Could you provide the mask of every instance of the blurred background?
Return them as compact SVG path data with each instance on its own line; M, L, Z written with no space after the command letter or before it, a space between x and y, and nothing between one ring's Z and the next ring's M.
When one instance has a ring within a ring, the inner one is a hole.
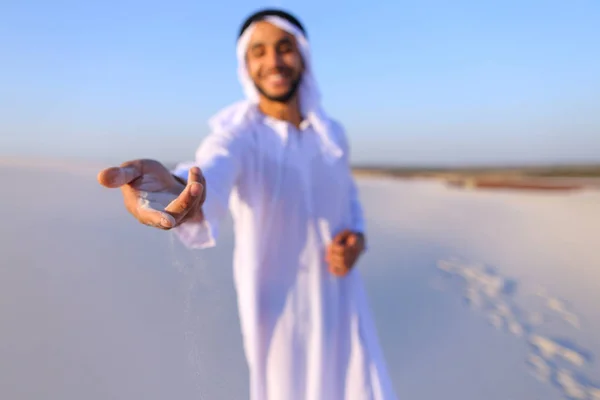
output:
M345 125L352 145L352 159L367 218L369 250L359 261L383 348L399 398L481 400L600 399L600 252L600 2L594 0L460 1L240 1L143 1L5 0L0 3L0 234L0 398L15 400L56 399L248 399L247 370L243 356L231 267L233 242L230 220L225 221L220 245L203 252L185 250L173 235L137 224L124 209L120 193L102 188L95 182L99 169L133 158L155 158L169 164L192 159L197 146L208 133L207 118L243 95L236 75L235 41L242 20L258 8L277 5L297 15L308 30L314 63L326 110Z
M120 160L143 156L173 161L192 157L196 146L207 132L206 120L222 107L242 97L236 73L235 43L240 24L252 11L267 6L281 6L298 15L309 32L315 66L326 109L345 124L353 144L353 160L359 164L419 165L567 163L597 162L600 151L600 101L599 2L591 0L465 1L271 1L122 1L31 0L2 2L0 13L0 152L5 155L31 155Z

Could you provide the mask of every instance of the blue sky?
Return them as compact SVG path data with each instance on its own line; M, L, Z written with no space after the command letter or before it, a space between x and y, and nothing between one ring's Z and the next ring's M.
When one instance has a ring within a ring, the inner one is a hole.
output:
M344 123L353 146L353 160L358 163L417 164L466 164L600 161L600 0L449 1L441 0L359 2L355 1L275 0L264 2L247 1L63 0L10 0L0 2L0 155L25 155L120 160L145 156L171 161L189 159L208 130L206 121L215 111L243 96L236 77L235 40L240 23L249 13L264 6L280 6L296 14L308 28L317 75L328 112Z

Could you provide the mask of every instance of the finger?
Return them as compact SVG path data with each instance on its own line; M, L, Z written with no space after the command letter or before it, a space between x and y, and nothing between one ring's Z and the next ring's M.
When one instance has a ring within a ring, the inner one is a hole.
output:
M342 255L332 255L329 257L330 263L330 264L339 265L345 265L345 257Z
M134 165L130 165L122 167L111 167L103 170L98 174L97 178L99 183L104 186L110 188L117 188L127 184L140 177L142 174L140 169Z
M191 211L196 211L200 206L200 202L203 196L204 187L201 182L201 175L200 170L196 167L192 167L189 172L187 185L178 197L175 199L165 207L165 211L174 217L178 222Z
M167 213L163 212L150 208L140 207L138 210L138 219L142 224L153 227L158 228L165 230L168 230L176 226L176 222L173 216L172 216Z
M343 276L347 274L348 270L345 265L341 264L333 263L335 264L331 264L329 269L330 273L331 273L336 276Z
M156 193L148 193L144 191L140 191L133 188L129 185L126 185L121 187L124 203L127 210L141 223L145 225L157 227L164 229L169 229L173 226L175 222L172 216L162 210L161 204L156 202L156 199L152 199L151 195L156 195Z
M165 207L164 211L173 217L176 221L180 221L186 216L191 213L196 212L199 207L199 198L197 193L194 197L192 188L201 184L197 183L192 184L194 185L188 185L181 193L178 197L171 202ZM196 188L196 192L198 191Z
M196 167L192 167L189 171L188 176L188 182L187 180L188 185L195 183L199 183L201 184L203 183L203 179L202 174L200 168ZM193 193L193 196L198 196L202 193L199 191ZM194 190L198 190L202 189L202 187L198 187L198 188Z
M342 254L340 251L338 246L331 244L333 245L329 245L326 252L326 259L328 260L332 260L333 258Z
M335 245L331 247L331 254L336 255L343 255L347 250L347 248L345 246L341 245Z
M333 244L330 244L326 246L326 254L330 254L332 252Z
M168 193L151 193L136 190L127 185L121 189L128 198L135 197L135 208L133 213L140 222L146 225L157 227L164 229L169 229L175 226L176 224L175 218L171 215L163 210L161 200L156 198L158 196L168 196Z
M330 251L327 251L325 255L325 262L328 264L330 264L332 259L332 255Z
M187 184L180 196L168 205L166 209L167 211L175 213L182 213L190 210L191 205L190 203L202 197L204 186L202 183L202 177L199 168L194 167L189 170Z

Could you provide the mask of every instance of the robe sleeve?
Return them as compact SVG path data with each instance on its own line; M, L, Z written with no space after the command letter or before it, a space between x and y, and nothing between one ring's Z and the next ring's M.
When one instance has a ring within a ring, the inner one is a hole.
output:
M353 177L350 176L350 185L349 194L351 215L352 225L352 230L366 235L366 225L363 208L360 199L360 194L355 181ZM350 171L349 174L351 175L351 170L349 167Z
M171 173L187 181L188 172L191 167L199 166L206 181L206 198L202 208L204 218L202 222L186 222L173 229L175 233L186 247L198 249L210 248L215 246L219 235L219 226L228 211L230 193L237 182L241 168L241 161L243 145L238 135L223 133L212 133L201 143L196 152L195 161L179 163Z
M360 194L355 180L352 174L352 170L350 162L350 147L344 127L339 122L334 122L338 136L344 155L344 161L346 164L346 172L348 175L348 196L350 215L350 230L366 235L366 224L364 212L360 198Z

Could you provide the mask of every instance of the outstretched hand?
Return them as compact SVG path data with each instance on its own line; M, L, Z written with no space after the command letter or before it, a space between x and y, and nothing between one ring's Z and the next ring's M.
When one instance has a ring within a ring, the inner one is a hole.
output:
M144 159L126 162L119 167L112 167L102 170L98 175L98 180L100 184L108 188L121 188L126 209L141 223L161 229L168 230L190 220L199 221L203 218L201 208L206 196L206 183L199 168L193 166L189 171L187 184L175 178L167 168L157 161Z
M335 236L332 242L328 247L326 255L326 260L329 265L329 270L333 275L340 276L344 276L349 273L357 261L364 249L364 238L362 234L347 230L344 231Z

